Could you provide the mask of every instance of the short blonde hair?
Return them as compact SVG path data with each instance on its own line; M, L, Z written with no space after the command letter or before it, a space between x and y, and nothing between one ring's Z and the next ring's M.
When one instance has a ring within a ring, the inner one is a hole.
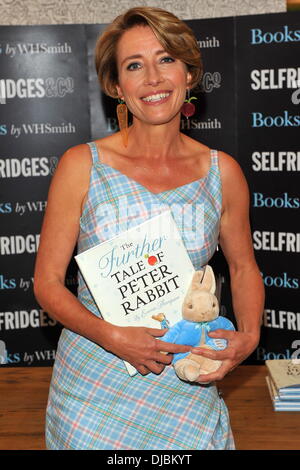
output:
M190 27L171 13L159 8L149 7L136 7L130 9L126 12L115 19L98 38L95 49L95 62L97 74L101 87L105 94L114 98L118 97L116 86L118 83L118 75L116 55L117 45L124 32L138 25L149 26L165 50L173 57L180 60L186 64L188 72L191 74L190 88L195 88L201 81L203 70L200 50L194 34Z

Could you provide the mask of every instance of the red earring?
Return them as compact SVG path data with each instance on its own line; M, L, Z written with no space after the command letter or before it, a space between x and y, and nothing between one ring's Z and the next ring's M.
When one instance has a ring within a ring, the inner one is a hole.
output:
M181 112L186 118L187 119L195 114L196 109L194 104L190 102L192 101L190 100L194 100L198 99L194 96L190 97L190 89L188 89L188 96L181 108Z

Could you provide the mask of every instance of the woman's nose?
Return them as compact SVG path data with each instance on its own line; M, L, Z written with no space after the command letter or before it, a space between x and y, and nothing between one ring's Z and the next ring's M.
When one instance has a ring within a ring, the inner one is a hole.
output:
M154 86L162 82L163 80L162 76L159 70L155 65L152 65L147 67L145 77L145 84Z

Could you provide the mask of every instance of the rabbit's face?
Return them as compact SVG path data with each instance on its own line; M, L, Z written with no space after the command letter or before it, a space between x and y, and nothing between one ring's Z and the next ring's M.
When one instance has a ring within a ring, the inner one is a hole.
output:
M219 308L217 299L215 295L209 292L205 291L198 290L193 292L185 298L183 305L182 315L184 319L189 321L196 322L211 321L218 317L219 312Z

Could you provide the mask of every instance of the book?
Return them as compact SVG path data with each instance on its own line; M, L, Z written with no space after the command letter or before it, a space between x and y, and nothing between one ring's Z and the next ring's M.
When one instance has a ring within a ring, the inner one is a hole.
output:
M195 271L170 210L165 210L160 214L134 227L75 256L76 261L83 277L99 309L103 319L118 326L141 326L153 328L163 328L171 326L182 319L182 303ZM124 361L130 375L134 375L138 372L132 365Z
M287 359L275 359L273 360L266 360L266 364L268 372L268 376L266 378L270 394L275 411L300 411L300 361L296 359L287 360Z
M286 400L282 400L279 396L277 392L276 388L270 376L266 376L265 378L267 383L268 388L272 402L274 410L277 411L300 411L300 398L298 401L285 399Z
M267 367L269 375L274 383L275 386L278 392L287 393L291 393L300 392L300 361L297 359L274 359L272 360L266 360L265 363Z

